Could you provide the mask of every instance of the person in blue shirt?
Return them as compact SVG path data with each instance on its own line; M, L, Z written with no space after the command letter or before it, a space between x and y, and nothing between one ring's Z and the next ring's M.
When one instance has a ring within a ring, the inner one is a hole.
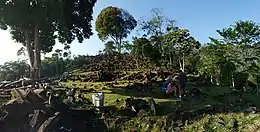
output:
M163 92L166 92L168 84L172 82L172 76L170 75L167 80L163 83L162 88L161 88Z

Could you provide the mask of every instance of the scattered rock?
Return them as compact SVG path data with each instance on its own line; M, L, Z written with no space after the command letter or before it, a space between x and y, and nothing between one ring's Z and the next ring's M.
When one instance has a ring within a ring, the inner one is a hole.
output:
M149 102L150 104L150 109L153 115L155 116L156 114L156 105L154 100L153 99L152 97Z
M89 130L85 127L92 129L93 122L95 124L93 119L95 114L93 110L90 107L88 110L78 109L73 108L62 102L63 99L59 92L51 90L49 95L46 89L34 89L36 90L28 89L13 89L12 94L14 99L3 105L0 109L0 121L1 119L0 126L1 132L17 131L18 129L21 131L36 131L40 132L51 131L62 131L67 130L83 132ZM70 100L67 102L72 102L71 97L66 100Z
M245 111L249 113L255 114L257 110L257 108L255 107L250 107L245 110Z
M156 114L155 105L155 103L153 99L150 102L152 103L149 103L146 101L142 99L126 98L128 99L125 99L124 103L124 107L125 109L129 109L135 112L137 116L139 112L141 113L144 111L146 111L147 114L148 112L154 114L152 115ZM141 112L139 111L143 111Z
M234 118L232 118L229 122L229 124L228 122L229 127L233 129L233 131L236 131L238 127L238 121Z
M137 116L142 117L147 116L149 114L144 110L143 109L139 111L137 115Z
M175 122L176 126L180 127L184 125L182 121L183 120L178 120Z
M175 127L174 130L174 132L182 132L180 127Z

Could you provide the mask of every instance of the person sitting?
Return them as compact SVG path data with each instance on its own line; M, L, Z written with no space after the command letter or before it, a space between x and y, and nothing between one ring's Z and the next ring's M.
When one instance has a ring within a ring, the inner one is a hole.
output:
M172 81L172 76L169 76L167 80L163 83L162 88L161 88L163 92L166 92L168 84L170 84Z
M174 79L173 80L172 82L168 84L166 92L167 96L168 95L172 94L174 91L174 96L177 97L177 92L178 84L179 86L178 80Z

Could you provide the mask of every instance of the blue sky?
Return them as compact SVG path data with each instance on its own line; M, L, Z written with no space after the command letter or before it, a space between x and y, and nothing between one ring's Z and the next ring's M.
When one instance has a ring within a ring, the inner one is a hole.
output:
M137 21L142 17L150 17L151 13L150 12L152 8L159 8L163 9L164 15L172 19L176 20L179 27L189 29L192 35L198 40L203 43L205 43L209 41L208 37L218 37L216 30L219 29L225 28L232 24L238 20L252 20L256 22L260 22L260 16L259 14L260 10L259 6L260 2L259 0L211 0L213 1L205 0L143 0L97 0L96 6L94 8L94 20L102 9L108 6L116 6L124 9L134 16ZM95 31L94 21L93 22L93 29L94 35L89 39L80 44L76 40L71 44L71 48L72 54L95 54L104 47L104 43L98 39L97 35ZM7 61L13 60L17 60L16 53L19 48L20 48L21 44L14 43L10 38L10 35L5 31L0 31L0 41L3 43L8 43L7 46L0 48L0 65ZM62 48L64 47L60 44L57 44L53 49Z

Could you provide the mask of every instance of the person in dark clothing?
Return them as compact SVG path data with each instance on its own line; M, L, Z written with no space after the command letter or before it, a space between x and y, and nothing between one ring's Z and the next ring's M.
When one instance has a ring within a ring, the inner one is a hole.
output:
M185 86L187 78L186 74L185 74L181 69L178 77L179 83L179 98L180 98L184 95L185 91Z

